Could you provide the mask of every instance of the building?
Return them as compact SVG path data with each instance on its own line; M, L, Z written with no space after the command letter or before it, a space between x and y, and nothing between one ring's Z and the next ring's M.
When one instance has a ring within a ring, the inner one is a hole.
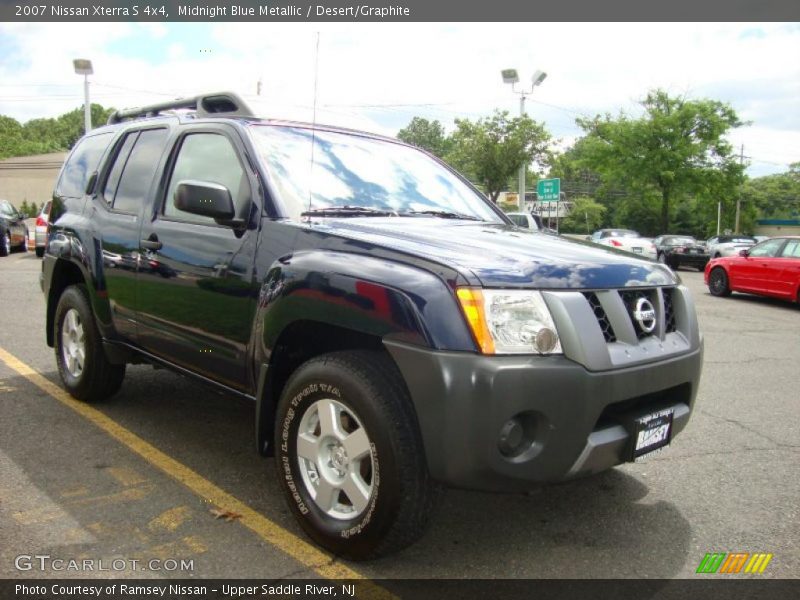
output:
M49 154L10 158L0 161L0 198L8 200L17 207L24 201L33 202L40 206L51 198L55 183L67 153L53 153Z
M775 236L796 235L800 235L800 219L759 219L755 228L755 235Z

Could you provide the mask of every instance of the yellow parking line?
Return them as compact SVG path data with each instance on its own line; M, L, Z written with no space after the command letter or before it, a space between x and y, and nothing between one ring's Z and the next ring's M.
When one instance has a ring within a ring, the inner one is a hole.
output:
M183 484L208 503L240 514L238 521L262 538L302 564L310 568L326 579L367 579L362 574L338 562L332 562L332 557L288 531L181 463L156 448L93 407L74 399L65 391L0 347L0 360L13 370L43 391L94 424L112 437L156 467ZM395 596L376 584L366 581L360 586L367 597L380 598L391 598Z

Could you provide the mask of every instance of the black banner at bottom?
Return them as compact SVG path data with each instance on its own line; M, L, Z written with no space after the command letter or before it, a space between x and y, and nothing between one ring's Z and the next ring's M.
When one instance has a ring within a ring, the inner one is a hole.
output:
M800 598L800 580L769 580L750 577L738 579L699 575L697 579L661 580L459 580L415 579L339 580L335 581L315 580L147 580L81 579L0 580L0 598L22 600L83 600L92 598L106 600L184 599L215 600L229 599L248 600L278 598L295 598L300 600L355 599L437 599L445 597L472 598L525 598L571 600L616 600L626 598L667 600L693 598L735 600L766 598L777 600Z

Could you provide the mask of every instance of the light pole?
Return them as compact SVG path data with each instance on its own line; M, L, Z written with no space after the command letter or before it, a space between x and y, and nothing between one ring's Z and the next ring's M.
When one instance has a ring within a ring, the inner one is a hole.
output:
M516 69L505 69L500 72L504 83L511 84L513 93L518 93L520 96L520 117L524 116L525 112L525 100L527 96L532 94L534 88L542 83L547 75L544 71L537 70L532 77L530 90L523 89L518 91L515 86L519 81L518 73ZM518 189L519 197L518 201L520 210L524 210L525 206L525 183L527 166L524 162L520 169L519 174Z
M93 69L91 61L87 59L74 59L73 62L75 73L80 75L84 75L84 111L85 133L88 133L92 129L91 118L91 108L89 96L89 87L88 76L93 74Z

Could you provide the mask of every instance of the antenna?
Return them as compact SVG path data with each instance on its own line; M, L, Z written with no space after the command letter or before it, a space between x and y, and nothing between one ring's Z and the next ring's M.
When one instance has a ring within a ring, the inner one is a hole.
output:
M311 160L309 179L309 186L308 211L311 211L314 162L316 123L318 80L319 49L320 37L320 33L316 31L315 57L313 97L312 120Z

